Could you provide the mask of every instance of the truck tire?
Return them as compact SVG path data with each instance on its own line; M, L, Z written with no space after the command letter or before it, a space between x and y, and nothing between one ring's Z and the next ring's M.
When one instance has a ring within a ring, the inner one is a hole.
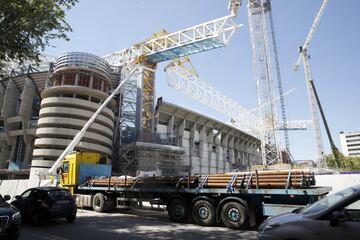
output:
M183 223L187 221L188 219L188 206L187 202L183 199L178 198L175 198L171 199L167 206L168 214L171 221L174 222L179 223Z
M221 213L221 219L224 225L228 227L229 228L236 229L240 229L246 227L247 227L249 221L249 217L247 213L246 208L241 204L237 202L231 201L226 203L222 206Z
M103 212L105 209L105 197L102 193L98 193L94 195L92 202L92 207L94 211L99 212Z
M210 226L214 224L216 220L215 212L215 208L213 204L206 200L202 200L202 199L195 202L192 207L192 217L194 222L199 225L204 226Z

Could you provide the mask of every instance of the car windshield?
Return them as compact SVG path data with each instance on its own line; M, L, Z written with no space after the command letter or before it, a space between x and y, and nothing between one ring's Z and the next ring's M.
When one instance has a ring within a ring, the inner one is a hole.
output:
M50 191L49 190L48 195L51 200L67 200L71 198L72 197L70 192L66 190L56 190L52 191Z
M345 198L356 192L356 189L351 187L346 189L345 189L334 194L328 196L324 198L313 204L309 205L309 206L304 208L299 211L300 212L304 214L313 214L321 211L330 207L334 205L340 201L344 198Z

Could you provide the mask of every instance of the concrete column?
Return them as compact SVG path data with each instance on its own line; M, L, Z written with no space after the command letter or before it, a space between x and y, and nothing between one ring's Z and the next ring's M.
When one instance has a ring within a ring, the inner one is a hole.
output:
M207 135L208 145L208 170L207 174L215 173L215 163L216 155L213 151L213 146L215 146L216 148L214 141L214 136L212 128ZM211 169L214 168L213 170Z
M173 130L174 126L174 116L171 116L168 122L167 127L167 133L172 139L174 136L174 128Z
M216 173L220 173L222 172L223 160L223 153L221 143L222 139L222 135L220 131L215 138L214 136L214 142L216 147L215 158L215 171Z
M24 156L23 163L22 167L25 168L30 168L32 157L33 147L31 143L30 141L30 143L26 143L26 146Z
M7 142L8 141L0 141L0 169L8 168L7 167L8 163L6 162L10 160L10 155L9 146Z
M190 130L189 143L189 159L190 173L192 173L194 172L194 164L196 157L194 155L194 151L195 143L194 145L195 139L195 137L196 123L193 123ZM195 172L199 172L197 171L195 171ZM197 165L196 163L195 165ZM197 168L196 170L198 170Z
M14 116L17 114L17 104L19 97L19 90L13 80L9 80L6 90L4 98L2 110L1 114L2 118L6 118Z
M93 86L93 77L94 79L93 73L90 77L89 84L89 88L91 88L92 90Z
M6 90L4 86L1 84L0 85L0 114L1 114L3 106L4 99Z
M208 162L208 141L206 131L206 127L204 126L200 129L199 136L199 141L200 145L199 147L200 151L199 168L199 173L205 173L204 170L205 167L208 167L207 160Z
M223 166L223 172L229 171L230 170L229 153L229 136L228 134L224 134L223 136L222 134L222 138L221 140L223 161L222 160Z
M180 146L182 146L186 145L185 142L184 136L185 132L185 128L186 120L182 120L182 121L178 128L178 135L177 135ZM188 157L188 149L185 149L186 153L185 153Z
M228 145L229 155L229 171L233 171L234 170L235 160L235 154L234 143L235 137L231 135L229 135L229 141Z
M246 159L245 148L245 144L244 140L241 140L240 138L239 142L239 146L240 160L239 165L241 169L241 170L245 170L246 168Z
M79 73L76 73L75 78L75 86L78 86L79 80Z
M35 86L31 80L27 78L25 81L21 97L22 100L20 106L19 110L18 115L22 116L22 122L24 133L25 136L25 131L28 127L28 123L32 116L32 107L34 98L36 94L35 90Z

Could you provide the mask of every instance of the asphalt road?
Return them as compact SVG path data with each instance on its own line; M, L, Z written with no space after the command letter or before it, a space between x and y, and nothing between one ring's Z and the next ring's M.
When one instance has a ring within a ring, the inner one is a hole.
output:
M77 217L74 223L67 223L65 219L56 219L41 227L34 227L24 224L19 240L68 240L72 239L81 240L101 240L112 239L110 240L123 239L129 240L136 239L181 239L192 240L219 239L223 240L230 239L256 239L256 231L232 230L225 227L204 227L191 224L182 224L172 223L168 218L166 212L162 212L142 210L130 210L121 212L103 213L98 213L91 211L83 210L79 210Z

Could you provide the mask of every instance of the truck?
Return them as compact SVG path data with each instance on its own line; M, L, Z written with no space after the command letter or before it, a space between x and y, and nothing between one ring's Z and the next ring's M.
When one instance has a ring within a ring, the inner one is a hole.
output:
M233 229L240 229L254 226L266 218L284 212L288 212L319 200L331 191L330 187L316 187L313 172L300 170L237 172L220 174L203 175L167 176L145 176L141 177L121 176L111 176L111 165L104 163L99 153L85 152L72 152L65 157L59 169L60 185L67 188L74 194L78 207L88 207L99 213L114 208L122 208L141 207L144 202L166 207L170 220L177 223L192 221L196 224L206 226L222 223L226 226Z

